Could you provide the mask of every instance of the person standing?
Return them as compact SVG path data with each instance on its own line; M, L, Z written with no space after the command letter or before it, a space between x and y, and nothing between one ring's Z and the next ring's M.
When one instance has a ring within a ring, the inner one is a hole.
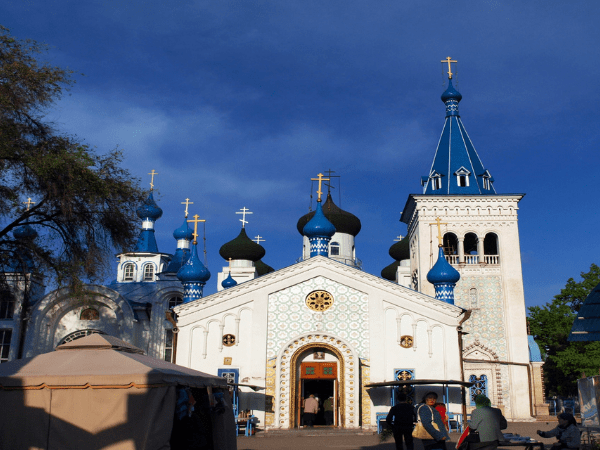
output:
M537 430L537 434L542 437L547 438L554 436L556 436L558 442L551 447L551 450L566 449L576 449L580 447L581 443L581 433L577 426L576 421L573 415L568 413L562 413L558 415L558 421L559 425L555 428L549 431L545 432Z
M324 401L323 406L325 422L326 425L333 425L334 398L330 396Z
M479 433L480 442L470 444L469 448L472 450L492 450L498 447L499 441L504 440L503 434L501 430L507 428L507 423L500 409L491 407L491 401L484 395L477 395L475 398L476 409L472 412L469 424L470 429Z
M407 402L408 398L406 394L401 391L397 396L399 402L391 408L386 419L387 424L391 427L394 437L396 448L396 450L403 450L402 441L404 439L406 450L413 450L414 446L412 434L413 426L415 419L415 411L413 406Z
M318 412L319 406L318 402L315 398L314 394L310 394L309 398L305 399L304 406L304 425L308 427L313 427L316 413Z
M446 443L450 438L448 432L445 427L440 414L434 407L437 401L438 395L434 392L428 392L423 398L422 402L417 408L417 416L425 429L432 437L432 439L423 439L422 442L425 450L430 450L437 449L446 450Z

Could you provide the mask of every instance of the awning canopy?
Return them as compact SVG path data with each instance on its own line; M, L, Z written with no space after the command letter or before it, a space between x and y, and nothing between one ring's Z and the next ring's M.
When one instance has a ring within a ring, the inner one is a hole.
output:
M466 382L454 380L445 380L423 379L414 379L412 380L399 380L382 382L370 383L365 385L365 387L386 387L393 386L416 385L457 385L466 387L470 387L475 384L471 382Z

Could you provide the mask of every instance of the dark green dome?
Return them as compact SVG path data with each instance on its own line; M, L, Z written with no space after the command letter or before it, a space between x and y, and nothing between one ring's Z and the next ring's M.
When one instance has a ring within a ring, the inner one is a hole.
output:
M401 240L392 245L389 250L389 255L397 261L400 261L410 259L409 242L408 235Z
M259 260L254 263L257 273L258 276L261 276L271 272L274 272L274 269L260 260Z
M361 231L361 221L354 215L341 209L333 203L330 193L328 193L326 201L322 205L322 210L326 218L334 225L336 232L348 234L355 236ZM304 235L303 231L304 227L312 218L315 214L315 211L312 211L300 218L297 223L297 228L300 234Z
M233 260L249 260L255 262L261 259L266 253L264 248L250 239L247 235L244 228L242 228L240 234L233 240L223 245L219 251L220 255L227 261L231 258Z
M381 277L390 281L391 281L395 282L396 280L397 271L400 263L399 261L396 261L382 269L381 273Z

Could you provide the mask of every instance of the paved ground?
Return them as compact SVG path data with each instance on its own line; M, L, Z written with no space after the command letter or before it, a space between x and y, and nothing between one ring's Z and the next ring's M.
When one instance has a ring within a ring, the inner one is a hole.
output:
M296 430L287 432L269 433L259 432L253 437L238 437L238 450L253 450L257 449L272 450L317 450L321 449L370 450L395 450L393 436L385 442L381 443L378 435L366 433L359 434L345 430L340 430L334 435L331 429L317 427L310 430ZM537 429L548 430L557 425L555 421L548 422L510 423L506 432L536 438L549 446L556 440L539 438L536 434ZM451 433L451 442L447 450L454 450L454 443L458 438L458 433ZM416 439L415 450L423 450L422 444ZM523 450L523 447L515 447L515 450Z

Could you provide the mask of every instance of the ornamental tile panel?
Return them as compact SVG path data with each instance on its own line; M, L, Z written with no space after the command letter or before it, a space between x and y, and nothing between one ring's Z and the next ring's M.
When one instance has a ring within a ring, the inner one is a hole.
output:
M327 330L327 332L348 340L360 357L368 358L369 346L369 317L368 298L367 294L324 277L319 276L304 282L269 295L268 308L267 357L275 357L282 346L299 335L311 331ZM310 293L317 290L324 290L331 294L334 300L332 306L324 312L312 311L306 305L305 300Z

